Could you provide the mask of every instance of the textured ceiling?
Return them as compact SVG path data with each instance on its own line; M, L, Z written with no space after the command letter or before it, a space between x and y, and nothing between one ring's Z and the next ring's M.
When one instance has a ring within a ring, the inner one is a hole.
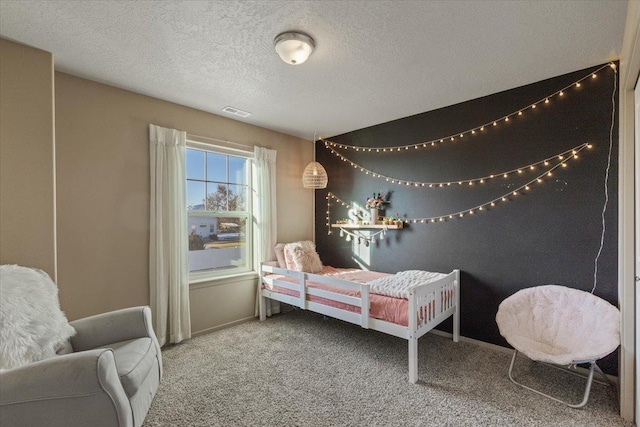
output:
M227 105L254 113L242 121L311 140L315 131L324 136L332 136L494 93L616 59L621 47L627 1L256 1L4 1L0 1L0 35L53 53L57 70L233 118L220 110ZM273 48L273 38L285 30L301 30L314 38L317 48L306 63L295 67L282 62Z

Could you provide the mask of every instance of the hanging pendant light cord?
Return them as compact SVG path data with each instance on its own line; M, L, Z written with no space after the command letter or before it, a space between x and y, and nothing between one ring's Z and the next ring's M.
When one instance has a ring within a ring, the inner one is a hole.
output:
M606 227L605 216L609 199L608 187L608 183L611 161L613 142L613 132L614 128L616 111L615 98L617 87L617 68L613 68L614 72L613 86L613 90L611 99L612 107L611 122L609 138L609 143L608 158L604 183L604 191L605 199L601 215L602 230L599 248L594 261L594 272L593 276L594 280L591 294L594 294L597 286L598 262L603 249Z
M316 132L314 133L313 142L313 160L315 163L316 159L316 145L317 137L318 133Z

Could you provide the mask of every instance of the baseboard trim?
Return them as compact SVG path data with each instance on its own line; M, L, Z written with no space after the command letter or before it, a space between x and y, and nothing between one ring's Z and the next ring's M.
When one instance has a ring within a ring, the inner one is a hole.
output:
M254 316L250 316L245 318L230 322L195 332L192 332L192 337L196 337L202 335L203 335L219 330L224 329L244 323L258 319Z
M470 338L462 336L460 336L459 339L461 341L470 343L478 346L487 348L504 353L511 354L513 353L513 349L501 346ZM442 337L452 338L453 334L448 332L442 331L436 329L432 329L429 333L433 333L435 335L444 336Z
M466 337L460 335L459 340L465 342L507 354L513 354L513 349ZM589 372L589 370L585 368L579 367L570 370L563 366L553 366L571 373L578 372L586 376ZM448 338L452 338L454 334L447 332L434 329L428 332L436 335ZM606 374L609 379L614 385L618 386L618 377L610 374ZM597 379L597 374L593 380Z

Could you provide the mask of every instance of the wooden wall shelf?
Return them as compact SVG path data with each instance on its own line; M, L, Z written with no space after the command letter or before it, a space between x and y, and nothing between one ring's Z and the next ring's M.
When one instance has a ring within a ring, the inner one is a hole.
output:
M383 229L385 228L389 230L395 230L403 228L403 223L401 222L398 224L389 225L377 224L331 224L331 228L355 229Z

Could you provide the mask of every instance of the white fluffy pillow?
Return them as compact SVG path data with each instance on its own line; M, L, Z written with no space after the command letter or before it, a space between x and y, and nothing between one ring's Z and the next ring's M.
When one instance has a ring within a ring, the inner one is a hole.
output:
M315 244L311 241L300 241L284 245L284 251L286 268L290 270L301 271L309 273L320 273L323 268L322 263L315 249Z
M298 246L293 249L293 258L295 265L295 270L310 273L318 273L322 272L323 266L319 256L315 250L309 251L302 247Z
M285 264L287 269L292 270L296 270L296 264L294 260L294 250L296 247L300 247L308 252L315 252L315 245L312 241L306 240L308 241L300 241L286 244L284 247ZM302 271L301 269L297 271Z
M45 272L40 270L13 265L1 265L0 273L0 369L10 369L55 356L56 349L67 341L76 332L68 323L66 317L59 307L57 287Z

